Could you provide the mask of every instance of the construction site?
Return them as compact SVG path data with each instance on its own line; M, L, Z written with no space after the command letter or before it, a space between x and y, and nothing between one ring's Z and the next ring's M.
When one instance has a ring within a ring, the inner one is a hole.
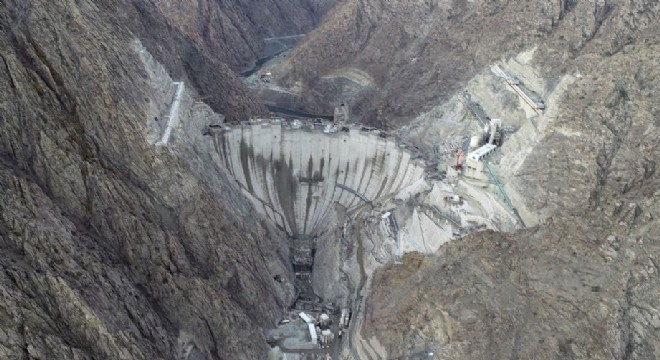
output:
M7 0L0 7L0 78L0 298L0 359L341 360L660 359L660 0L544 1L220 0L173 1L118 0Z
M489 81L498 92L510 92L519 98L518 108L530 116L508 119L497 111L484 87L468 88L457 94L438 119L431 112L420 117L420 123L390 132L356 123L351 116L349 106L344 103L336 105L333 120L298 117L255 118L235 123L224 123L224 116L214 113L192 94L186 93L184 84L163 78L155 68L154 74L169 101L159 110L163 119L151 120L149 142L164 151L208 153L208 162L226 171L260 214L288 237L290 262L294 273L294 283L288 285L283 275L274 271L272 278L295 291L295 299L278 323L264 333L272 348L271 359L359 359L384 357L385 352L374 339L363 339L360 331L364 316L365 300L369 295L371 276L375 270L389 263L398 263L405 253L433 254L445 243L459 240L471 232L489 230L509 232L537 221L518 210L518 201L510 195L506 185L508 179L501 164L509 160L501 151L529 131L538 132L545 110L544 101L525 86L524 82L495 64L479 81ZM454 133L435 136L435 130L444 131L443 121L461 122L462 126L453 126ZM271 90L270 72L250 74ZM433 351L430 347L419 351L432 357ZM423 131L423 139L414 138Z

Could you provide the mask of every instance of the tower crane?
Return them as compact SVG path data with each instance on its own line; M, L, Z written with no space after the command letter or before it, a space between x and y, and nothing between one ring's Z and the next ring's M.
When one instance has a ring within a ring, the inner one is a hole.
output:
M452 167L453 169L457 171L461 171L462 169L462 165L461 161L460 161L464 154L464 152L463 151L456 148L450 144L448 144L448 146L450 150L456 157L456 162Z

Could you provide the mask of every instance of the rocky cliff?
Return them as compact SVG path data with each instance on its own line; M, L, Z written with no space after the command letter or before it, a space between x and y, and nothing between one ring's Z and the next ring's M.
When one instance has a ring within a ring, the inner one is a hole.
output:
M151 7L158 10L157 16L161 16L173 27L185 34L191 41L213 57L222 60L235 70L241 70L260 57L263 50L262 38L294 35L308 32L316 26L325 12L334 4L334 0L301 0L265 1L258 4L244 0L226 2L222 1L197 0L184 2L172 0L166 1L145 1L134 5L138 9ZM161 37L146 27L143 35Z
M247 115L264 113L263 106L239 83L233 73L249 67L263 54L263 37L295 34L307 32L319 21L322 15L334 2L330 0L313 0L267 1L257 6L240 1L222 2L207 0L189 2L148 0L136 2L111 0L94 5L96 11L114 26L128 30L138 37L154 56L165 65L174 77L187 78L200 93L204 100L217 111L228 115L228 120L243 120Z
M465 86L478 96L492 116L502 116L506 123L523 118L516 133L505 140L500 158L492 159L492 166L532 227L512 234L481 232L443 246L434 257L409 256L401 266L391 266L377 275L368 306L364 338L374 338L392 357L433 352L442 358L463 359L535 358L540 359L651 359L660 355L658 283L659 229L658 175L655 166L660 153L656 140L660 114L654 99L660 91L660 36L658 3L646 1L602 2L575 1L556 4L537 2L523 9L540 8L538 13L524 13L520 5L488 3L493 12L480 11L482 24L492 24L490 16L518 13L508 24L523 23L512 36L485 34L485 38L498 44L474 46L473 62L443 70L443 83ZM480 51L496 45L497 58L513 70L543 95L547 106L542 116L534 114L500 79L494 83L483 79L496 79L485 65L473 76L468 67L487 64L489 56ZM449 110L462 107L450 99L447 106L411 125L419 128L421 143L438 144L446 140L429 133L435 121L460 118ZM407 76L412 94L425 87L422 78ZM386 78L382 90L401 86ZM422 92L440 94L446 89L431 90L430 85ZM448 80L453 76L468 76L470 81ZM538 29L538 37L530 37L529 28ZM491 32L504 31L493 24Z
M651 31L657 11L657 1L552 1L548 2L472 1L386 1L360 0L340 2L326 17L324 21L291 55L288 63L278 71L279 81L286 86L304 87L304 103L309 111L328 111L342 101L350 102L355 114L365 121L381 124L399 124L429 109L431 105L446 101L480 70L497 60L508 57L540 44L546 44L537 60L543 64L543 70L556 74L579 64L589 66L585 60L591 56L609 56L620 51L625 45Z
M265 111L230 70L250 62L257 55L259 36L287 31L302 31L315 21L278 2L269 2L264 11L280 5L280 11L300 15L300 23L270 27L266 22L255 32L241 33L245 16L256 16L257 8L248 15L243 2L196 1L200 16L185 19L187 12L176 15L169 2L34 0L4 2L0 7L0 248L0 359L264 359L267 348L260 329L272 325L293 297L288 250L281 235L260 220L222 170L203 166L203 158L190 150L184 155L166 147L154 147L147 139L150 125L165 121L157 110L169 108L171 99L155 83L154 71L166 72L175 80L184 80L190 104L201 93L215 109L234 121ZM150 52L164 67L147 66L145 53ZM201 135L202 124L188 125L191 134Z
M293 299L293 278L285 238L257 215L210 151L215 144L201 134L224 114L232 121L263 113L263 107L233 74L258 58L260 37L307 32L331 2L264 1L258 8L244 1L192 1L185 7L174 1L70 0L5 1L0 8L0 230L0 357L11 359L42 358L177 359L262 359L267 351L261 329L273 325ZM390 125L409 123L415 115L438 104L441 113L426 113L396 135L438 145L440 131L464 119L442 106L463 110L455 101L459 91L467 87L492 110L516 121L517 131L505 140L499 163L492 163L531 228L508 234L483 231L443 245L435 256L410 255L376 274L364 311L361 347L383 348L389 357L437 354L445 358L604 358L640 359L660 357L658 258L658 157L659 11L657 2L651 0L528 2L488 1L342 1L286 60L276 81L300 89L308 108L327 110L351 93L350 106L363 120ZM515 70L547 100L547 111L538 117L489 73L488 66L496 60ZM176 94L173 80L184 82L181 123L168 146L156 146Z

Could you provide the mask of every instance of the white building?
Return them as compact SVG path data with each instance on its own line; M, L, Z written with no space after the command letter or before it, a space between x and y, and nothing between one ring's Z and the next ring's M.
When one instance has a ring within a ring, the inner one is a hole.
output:
M308 323L308 327L311 338L311 342L314 343L318 343L318 337L315 325L311 323Z
M477 179L484 180L488 180L488 174L484 171L485 169L484 161L488 156L494 152L497 146L493 144L485 144L474 151L468 154L466 158L464 170L466 176Z
M305 321L305 322L309 324L313 324L314 323L314 319L310 316L307 314L303 312L302 311L299 315L299 317Z

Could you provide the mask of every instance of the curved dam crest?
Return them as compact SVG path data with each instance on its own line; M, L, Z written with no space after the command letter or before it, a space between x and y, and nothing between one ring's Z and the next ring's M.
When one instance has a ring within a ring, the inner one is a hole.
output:
M337 222L335 206L339 205L349 210L365 203L365 199L373 202L395 193L423 177L424 169L413 161L409 152L399 147L395 141L382 137L378 131L366 131L357 126L344 126L340 128L328 123L320 124L292 124L276 120L261 120L234 126L214 135L215 148L220 154L224 165L256 205L258 210L265 214L292 237L303 235L314 237L334 228Z

